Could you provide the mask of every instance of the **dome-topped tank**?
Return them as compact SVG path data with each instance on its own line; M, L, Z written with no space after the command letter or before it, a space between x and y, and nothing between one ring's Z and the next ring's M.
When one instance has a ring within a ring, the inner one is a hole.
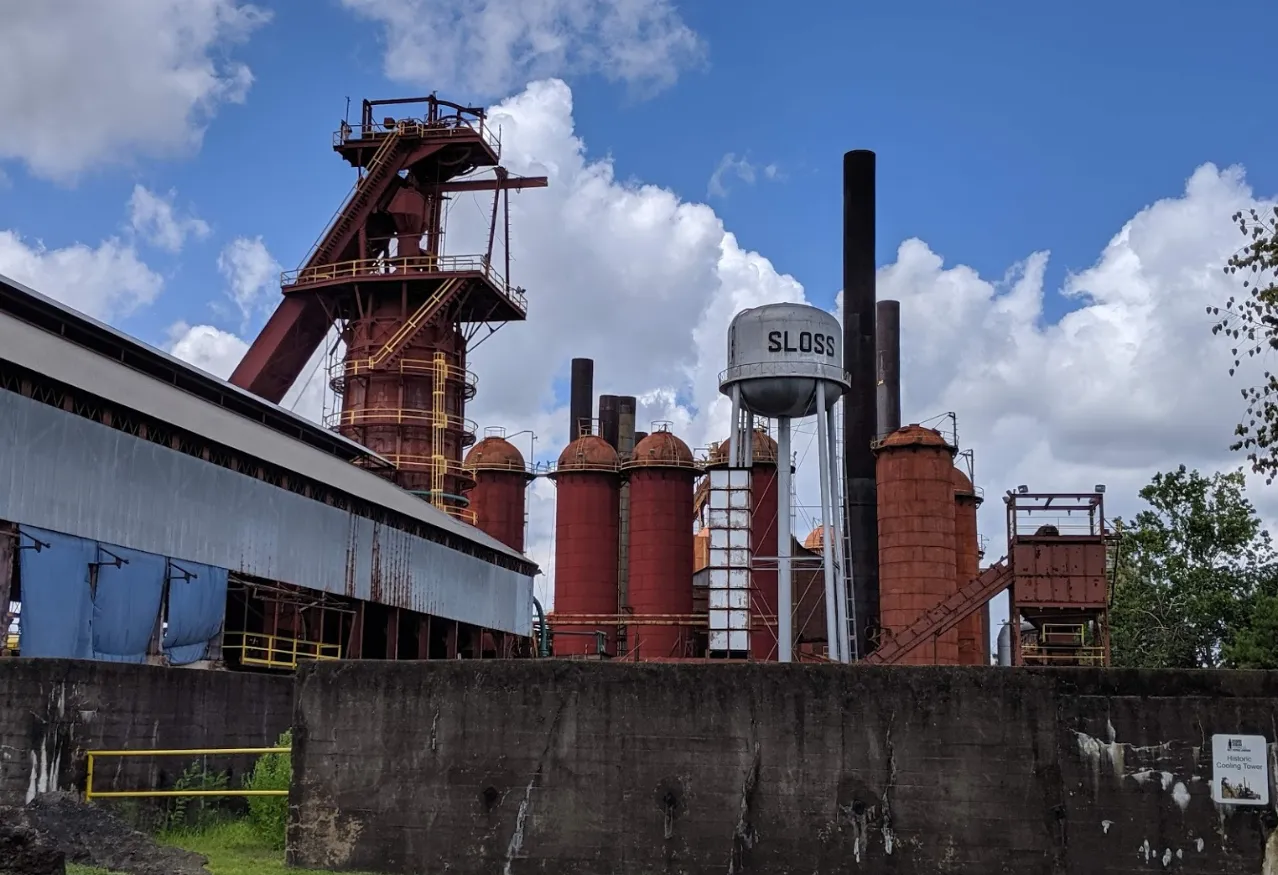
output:
M465 456L463 467L474 479L474 485L467 494L471 509L475 514L475 526L519 552L524 552L526 497L527 484L532 477L519 450L501 435L494 432L480 441Z
M720 377L720 392L730 395L733 386L739 385L743 405L754 413L769 417L808 417L816 414L817 383L823 381L826 385L826 404L832 405L849 386L843 365L842 327L834 316L816 307L786 303L766 305L741 311L729 326L728 367Z

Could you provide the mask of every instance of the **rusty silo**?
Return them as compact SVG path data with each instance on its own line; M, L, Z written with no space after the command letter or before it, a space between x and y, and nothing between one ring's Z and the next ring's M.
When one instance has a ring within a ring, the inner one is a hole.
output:
M878 446L876 468L881 620L881 644L910 626L927 611L941 603L954 591L957 571L955 548L955 496L953 475L955 450L938 431L911 423L887 436ZM958 664L958 632L952 629L912 651L903 662L917 664Z
M777 552L777 519L778 509L777 472L778 444L764 429L755 429L752 446L751 500L753 504L751 520L751 540L754 555L762 557L775 556ZM777 572L774 565L770 570L757 569L753 571L751 653L753 660L778 660L777 615ZM728 462L729 442L725 440L713 447L706 467L725 466Z
M689 447L671 432L662 430L653 432L637 445L623 467L629 479L630 507L628 582L629 610L637 622L627 625L627 647L640 658L686 656L690 638L675 617L687 618L693 611L693 482L698 471ZM663 618L674 622L658 622Z
M605 652L614 654L617 627L620 464L616 451L600 436L584 434L564 448L551 475L557 486L554 613L550 621L555 632L554 651L556 656L598 654L600 632Z
M474 484L467 496L478 528L515 550L523 552L525 544L526 489L531 476L520 451L500 434L489 434L469 451L462 466L474 479Z
M980 551L977 518L981 501L970 479L963 471L956 467L952 473L955 507L956 589L960 589L979 575ZM988 603L962 620L957 625L959 665L989 665Z

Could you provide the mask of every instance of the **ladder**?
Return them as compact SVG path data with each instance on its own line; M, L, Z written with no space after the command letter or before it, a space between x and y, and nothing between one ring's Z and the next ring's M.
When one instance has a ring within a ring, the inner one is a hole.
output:
M352 233L357 229L357 224L362 221L372 200L383 191L389 176L394 176L399 168L390 160L401 142L400 129L396 128L388 133L356 185L350 197L312 249L312 253L306 261L305 267L316 266L327 262L342 249Z

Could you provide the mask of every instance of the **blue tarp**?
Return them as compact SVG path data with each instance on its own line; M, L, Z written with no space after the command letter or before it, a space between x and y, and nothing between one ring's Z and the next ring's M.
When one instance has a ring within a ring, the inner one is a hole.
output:
M209 643L220 633L224 621L227 597L228 573L226 569L191 562L175 561L170 573L167 622L163 643L164 650L172 664L184 665L206 658ZM187 580L184 571L192 575Z
M165 557L104 544L96 560L100 563L93 601L92 630L93 658L107 661L144 663L159 614L168 562ZM115 556L126 561L118 567L114 566Z
M93 655L91 629L93 609L89 580L89 567L97 555L96 542L32 527L21 526L20 563L22 606L20 648L23 657L73 658L88 659ZM41 549L34 549L37 541Z

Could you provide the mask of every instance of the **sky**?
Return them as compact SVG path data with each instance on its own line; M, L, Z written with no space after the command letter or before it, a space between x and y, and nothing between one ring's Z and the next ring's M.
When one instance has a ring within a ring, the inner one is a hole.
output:
M933 422L954 413L961 447L973 450L989 562L1004 552L1001 492L1023 482L1036 490L1085 490L1104 482L1110 514L1132 515L1151 474L1183 464L1210 472L1246 464L1227 448L1244 407L1238 390L1267 363L1249 360L1239 375L1205 311L1239 290L1220 268L1244 240L1229 218L1237 209L1271 206L1278 191L1277 117L1256 102L1278 79L1265 59L1278 17L1273 3L1224 0L1208 16L1183 4L1077 2L1063 7L1008 2L876 4L809 1L804 14L778 17L773 3L700 0L316 0L308 2L221 0L0 0L0 272L225 377L279 299L278 271L297 266L355 181L329 141L351 101L428 94L491 107L511 171L550 177L550 187L512 196L511 279L529 291L529 320L504 328L472 356L481 387L467 414L482 426L503 426L527 452L553 460L568 430L563 387L572 356L596 358L596 391L640 396L640 427L663 419L694 448L725 437L728 411L717 391L727 322L742 307L797 300L834 310L841 286L841 154L854 147L878 152L878 296L902 301L904 419ZM546 571L537 591L550 601L554 486L539 479L530 494L530 552ZM450 207L446 252L482 252L487 203L467 194ZM794 445L801 458L796 532L810 528L817 479L809 425ZM318 419L326 409L318 357L284 403ZM1278 519L1275 491L1252 479L1252 497L1268 519Z

